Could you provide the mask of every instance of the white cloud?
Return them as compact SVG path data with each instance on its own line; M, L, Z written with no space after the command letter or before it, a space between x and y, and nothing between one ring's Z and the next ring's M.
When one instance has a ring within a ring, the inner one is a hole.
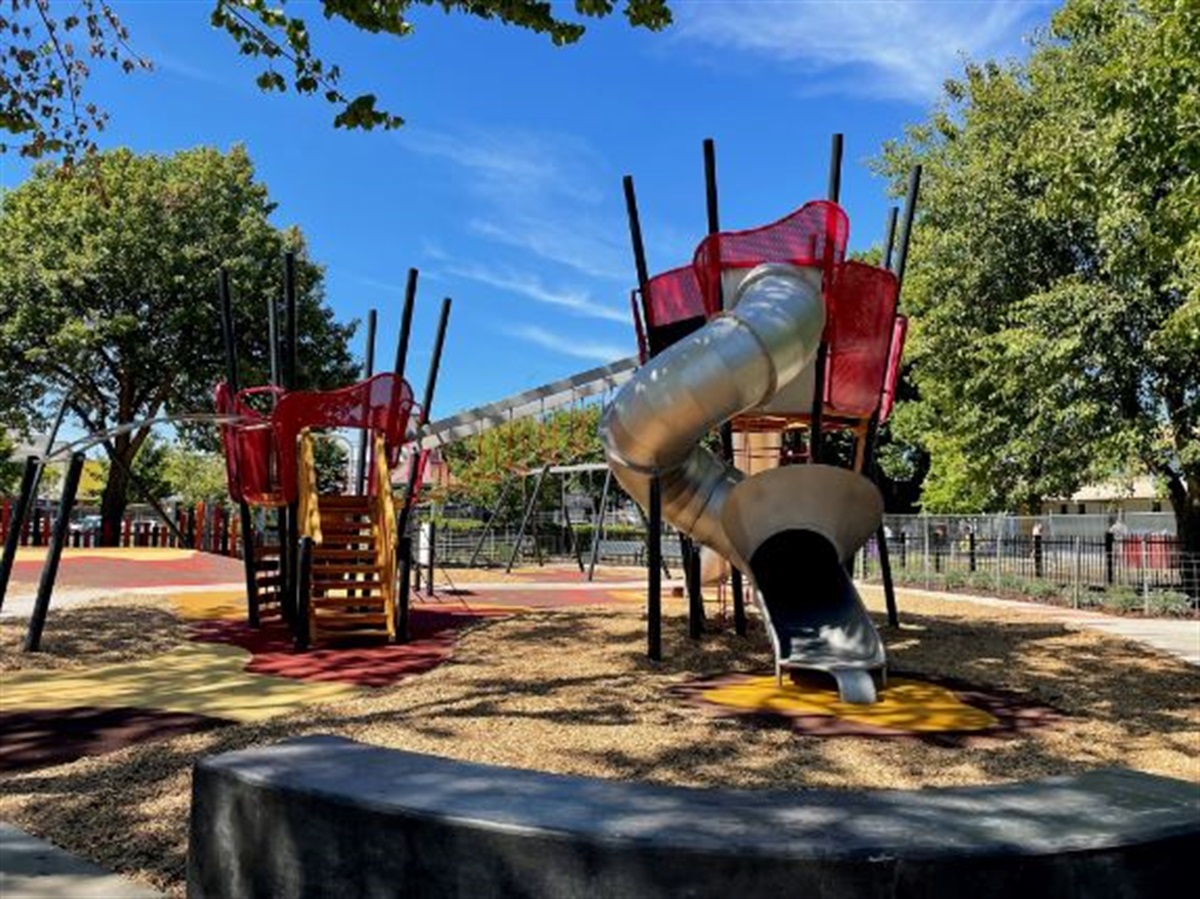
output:
M618 246L612 237L613 230L583 219L572 221L570 216L510 214L500 219L473 218L468 223L469 230L482 237L524 251L592 277L621 282L632 282L634 278L631 251Z
M527 341L561 354L578 358L608 363L631 355L633 347L599 343L558 334L533 325L524 325L504 329L504 334Z
M624 224L619 212L620 182L605 160L583 139L570 135L514 129L476 129L456 134L413 128L396 138L411 152L444 160L456 168L455 179L476 201L475 213L467 217L469 231L490 241L514 248L595 278L627 282L632 276L629 253L622 243Z
M1011 55L1018 49L1020 37L1036 16L1045 16L1047 0L930 0L713 0L678 5L676 13L679 39L766 58L811 81L797 85L806 93L836 92L926 103L938 95L945 79L961 72L963 56L975 59Z
M538 276L506 269L500 270L476 264L466 265L451 264L444 269L445 273L469 279L508 292L527 297L537 302L570 310L579 315L630 325L630 315L621 310L594 300L588 292L576 290L557 290L546 287Z

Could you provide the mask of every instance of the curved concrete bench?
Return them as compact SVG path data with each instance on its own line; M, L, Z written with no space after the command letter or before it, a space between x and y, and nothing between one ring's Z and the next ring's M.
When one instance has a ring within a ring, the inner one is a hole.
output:
M212 757L195 766L187 892L190 899L258 897L577 897L589 899L667 897L794 897L944 897L1048 899L1173 895L1193 878L1200 841L1200 786L1123 770L1109 770L1024 784L917 791L806 791L794 793L687 789L605 781L481 765L363 745L343 738L318 736Z

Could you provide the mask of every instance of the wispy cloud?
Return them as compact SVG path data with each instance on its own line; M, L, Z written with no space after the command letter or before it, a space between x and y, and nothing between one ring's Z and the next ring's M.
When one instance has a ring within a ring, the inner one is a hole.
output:
M609 362L624 358L631 354L632 347L588 341L554 333L540 327L531 325L523 325L503 329L504 334L535 344L552 351L572 357L601 362Z
M595 278L623 281L630 279L628 255L622 242L623 227L618 211L619 181L605 159L582 139L572 135L514 129L475 129L454 134L412 127L397 138L409 152L444 160L457 170L455 177L476 200L476 210L468 218L467 229L479 237L519 250Z
M593 221L582 218L571 222L569 216L511 214L497 219L476 218L469 220L468 227L473 233L501 244L521 250L592 277L621 282L632 281L632 264L627 258L630 253L614 241L612 228L603 228Z
M507 269L502 270L477 264L466 265L450 264L443 269L447 274L456 275L500 290L529 298L536 302L569 310L582 316L629 324L629 315L621 310L597 301L587 291L575 290L557 290L546 286L538 276Z
M810 79L798 86L807 93L840 92L877 98L928 102L937 96L945 79L960 72L963 57L978 58L1011 55L1035 16L1044 14L1050 0L850 0L835 2L820 0L713 0L678 5L676 15L679 38L726 50L756 55L780 64L795 75Z

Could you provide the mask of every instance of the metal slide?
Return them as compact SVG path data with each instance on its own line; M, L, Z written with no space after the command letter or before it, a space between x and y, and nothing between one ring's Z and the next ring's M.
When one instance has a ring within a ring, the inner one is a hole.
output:
M812 369L825 323L820 269L768 263L754 268L728 293L730 310L650 359L620 390L602 417L600 430L609 464L622 487L645 508L653 474L660 476L663 517L695 540L722 554L754 579L756 596L775 649L777 676L787 667L827 671L836 678L842 700L859 703L876 701L872 673L885 667L883 645L843 565L882 521L882 499L871 481L851 471L823 465L788 466L745 477L700 444L704 437L725 420L764 407L805 381L811 397Z

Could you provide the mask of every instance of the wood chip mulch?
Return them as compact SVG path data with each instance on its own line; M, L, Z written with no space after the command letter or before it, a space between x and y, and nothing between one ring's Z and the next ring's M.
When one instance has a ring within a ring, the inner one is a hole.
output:
M313 707L274 721L177 736L0 779L0 817L102 865L182 896L191 767L202 756L310 733L337 733L366 742L481 762L606 778L707 787L798 790L813 788L915 788L1012 781L1118 766L1200 782L1200 682L1195 667L1144 647L1014 611L900 594L903 628L884 632L893 668L927 678L951 678L982 690L1059 710L1065 716L1052 727L1025 729L1002 740L954 746L853 736L822 738L707 714L671 694L680 683L735 672L770 672L769 648L756 621L748 638L723 630L695 643L687 638L683 600L667 599L662 664L645 659L645 623L636 604L539 612L483 622L463 635L452 659L433 671L335 706ZM119 604L54 612L47 628L48 657L34 662L45 667L99 663L161 651L185 634L184 624L161 610ZM12 626L0 626L0 667L27 667L30 660L14 651Z

